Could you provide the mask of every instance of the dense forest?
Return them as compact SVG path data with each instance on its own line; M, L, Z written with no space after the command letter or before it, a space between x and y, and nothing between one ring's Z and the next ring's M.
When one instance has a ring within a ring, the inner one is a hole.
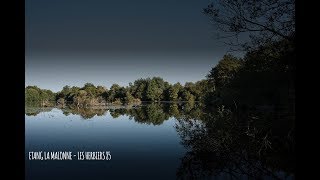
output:
M195 83L189 82L184 84L184 86L179 83L171 84L158 77L152 77L154 78L139 79L128 85L130 86L122 87L117 84L113 84L109 89L102 86L96 86L91 83L87 83L82 87L74 87L66 86L60 91L54 94L53 91L41 89L35 86L28 86L25 90L25 99L27 103L40 102L42 106L49 106L57 103L58 105L71 104L81 107L115 104L139 104L143 101L153 101L151 102L160 101L185 101L192 102L199 101L203 98L203 94L206 92L207 80L202 80Z
M221 104L233 106L237 108L241 106L272 105L282 105L294 102L294 91L295 57L294 44L287 40L282 40L262 46L255 50L247 52L243 58L236 57L230 54L226 54L219 62L207 75L205 79L195 82L188 82L183 85L179 83L171 84L159 77L139 79L125 87L115 84L108 88L101 86L96 86L91 83L86 83L83 87L69 86L65 86L61 91L54 93L49 90L39 88L35 86L27 86L25 89L25 99L26 103L40 103L41 106L46 106L72 104L78 107L84 107L115 104L139 104L143 101L157 102L162 101L170 101L174 102L187 101L192 103L198 102L209 105Z
M78 107L87 107L100 105L119 104L139 104L143 101L155 102L164 101L170 101L174 102L187 101L192 103L199 102L207 106L225 105L236 109L241 108L263 106L274 107L287 106L294 110L295 98L295 74L296 68L295 33L295 0L275 1L264 0L260 1L241 0L233 1L218 0L210 4L202 11L227 39L225 42L229 44L232 50L240 50L245 52L244 56L240 57L236 57L229 53L223 56L216 66L213 67L204 79L197 82L188 82L183 85L179 83L171 84L159 77L146 78L137 80L125 87L115 84L108 88L101 86L96 86L91 83L87 83L82 87L74 87L66 86L60 91L56 93L33 86L29 86L25 88L25 103L37 103L42 106L46 106L72 104Z

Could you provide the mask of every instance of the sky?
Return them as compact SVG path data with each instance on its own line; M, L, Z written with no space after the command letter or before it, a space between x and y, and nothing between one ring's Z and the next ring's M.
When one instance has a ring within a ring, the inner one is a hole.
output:
M62 89L65 85L81 87L88 82L98 85L102 85L108 88L114 83L125 86L137 79L158 76L171 83L195 82L204 78L210 70L222 57L229 48L215 38L215 28L206 16L202 13L202 9L207 6L210 0L102 0L25 0L25 23L26 43L25 50L26 86L33 85L56 92Z

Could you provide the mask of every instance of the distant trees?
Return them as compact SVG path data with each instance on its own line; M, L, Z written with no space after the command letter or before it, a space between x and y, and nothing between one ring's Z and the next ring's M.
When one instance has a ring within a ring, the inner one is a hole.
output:
M55 100L55 93L52 92L52 91L44 89L41 89L36 86L27 86L25 89L25 102L28 103L38 103L42 105L43 106L47 106L51 104L49 103Z
M26 98L26 102L40 102L45 105L50 101L55 101L59 104L69 103L79 107L84 107L111 104L138 104L142 101L150 101L154 102L161 101L171 101L173 102L186 101L191 105L197 101L210 105L220 103L227 105L233 105L236 107L240 104L260 105L271 104L276 104L285 102L290 98L294 98L292 94L288 94L289 91L294 93L294 81L293 77L295 70L295 61L291 61L295 58L295 49L293 44L286 40L270 43L255 50L248 51L243 58L238 58L230 54L224 55L217 65L210 70L206 79L195 82L186 82L183 86L179 83L171 84L159 77L139 79L125 87L115 84L112 85L109 90L105 87L101 86L96 86L91 83L87 83L82 87L75 87L65 86L56 94L49 90L43 90L35 86L29 86L25 88Z
M109 90L102 86L96 86L91 83L87 83L82 87L76 87L64 86L60 92L54 93L49 90L43 90L35 86L29 86L25 88L26 98L26 102L33 102L37 101L47 105L49 101L56 101L60 104L68 103L80 107L84 107L111 104L138 104L142 101L150 101L154 102L161 101L170 101L174 102L187 101L190 105L197 101L207 104L209 106L215 104L233 105L237 108L239 104L254 105L272 105L279 104L294 100L294 84L295 62L295 51L294 44L286 40L270 43L247 52L243 58L238 58L230 54L226 54L208 74L206 79L195 82L186 82L183 86L179 83L171 84L158 77L139 79L125 87L115 84L112 85Z
M167 93L166 95L169 86L170 86L168 82L164 81L162 78L158 77L152 77L154 78L139 79L134 82L129 88L134 98L140 99L143 101L158 101L165 100L167 97Z
M193 103L202 99L205 94L207 82L207 80L202 80L195 83L191 82L187 82L184 86L179 83L171 84L159 77L152 77L154 78L139 79L128 85L130 86L123 87L117 84L112 85L109 90L105 87L101 86L96 86L91 83L87 83L81 88L75 86L71 87L67 85L62 88L63 89L55 94L50 91L45 90L39 91L37 87L29 88L31 87L26 88L26 101L40 101L43 99L54 101L61 105L67 103L72 104L78 107L82 107L102 105L106 105L107 103L118 104L138 104L142 101L150 101L154 102L159 101L188 101Z

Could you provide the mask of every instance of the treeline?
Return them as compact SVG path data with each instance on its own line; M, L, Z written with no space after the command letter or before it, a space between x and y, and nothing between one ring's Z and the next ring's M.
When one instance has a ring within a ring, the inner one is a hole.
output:
M36 103L37 105L46 106L53 105L53 103L52 102L56 100L56 94L50 90L42 89L41 89L36 86L27 86L25 89L25 102L28 104L34 104Z
M128 85L130 86L123 87L117 84L113 84L109 89L102 86L96 86L91 83L86 83L83 87L69 86L64 86L62 90L56 93L49 90L44 90L34 86L26 86L25 97L26 102L45 102L54 101L59 105L72 104L78 107L83 107L103 105L114 104L139 104L143 101L150 101L154 102L163 101L171 101L175 102L186 101L193 103L197 101L201 101L204 97L204 95L207 91L207 80L202 80L194 83L192 82L187 82L184 86L179 83L171 84L159 77L155 77L151 78L139 79ZM51 96L40 96L45 92ZM47 106L48 103L41 103Z
M273 105L293 103L294 99L295 49L293 43L285 40L259 47L260 48L254 51L247 52L244 58L238 58L229 54L225 55L216 66L211 69L206 79L195 82L188 82L183 85L179 83L171 84L159 77L139 79L125 87L115 84L108 89L102 86L96 86L90 83L86 83L83 87L70 86L66 86L60 91L56 93L33 86L26 87L25 92L25 98L26 102L40 102L42 106L50 105L50 102L54 101L59 105L70 103L79 107L83 107L112 104L138 104L142 101L150 101L154 102L161 101L171 101L175 102L182 101L194 102L198 101L208 105L218 104L231 105L237 107L240 105L247 105L251 106L260 105Z
M159 77L139 79L125 87L115 84L108 88L101 86L96 86L91 83L86 83L83 87L69 86L65 86L61 91L54 93L49 90L44 90L34 86L27 86L25 92L25 98L26 102L41 102L42 106L50 105L50 102L54 101L59 105L72 104L78 107L84 107L113 104L139 104L143 101L157 102L162 101L167 101L176 102L185 101L193 103L198 101L208 106L217 105L224 105L236 107L249 106L266 105L270 106L279 105L290 105L294 106L295 96L295 47L293 41L282 40L270 43L253 50L247 52L243 58L239 58L227 53L219 62L207 75L206 79L195 82L188 82L183 85L179 83L171 84Z
M206 95L206 104L221 104L234 106L236 108L243 105L248 106L267 105L278 106L289 105L294 107L295 97L295 65L296 57L294 44L292 41L282 40L261 46L255 50L247 52L243 58L238 58L229 54L224 56L216 66L212 68L207 77L211 91Z
M290 104L294 106L295 94L295 69L296 64L295 41L295 0L270 1L266 0L256 1L241 0L233 1L218 0L210 2L203 10L203 13L209 18L211 23L215 26L220 38L227 44L230 45L230 50L239 50L246 53L243 58L238 58L228 55L223 58L216 67L212 69L207 77L213 87L214 91L210 93L207 103L212 104L219 104L232 105L235 109L242 105L249 106L266 105L270 107L282 106Z

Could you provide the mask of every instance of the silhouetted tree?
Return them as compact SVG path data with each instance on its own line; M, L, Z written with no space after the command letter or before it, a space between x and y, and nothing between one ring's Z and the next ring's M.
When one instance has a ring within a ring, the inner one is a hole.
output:
M248 50L268 43L285 39L290 41L294 41L295 31L295 0L258 0L260 1L252 0L215 0L202 10L208 16L213 24L215 24L217 29L224 34L219 38L228 38L229 44L238 47L239 45Z

